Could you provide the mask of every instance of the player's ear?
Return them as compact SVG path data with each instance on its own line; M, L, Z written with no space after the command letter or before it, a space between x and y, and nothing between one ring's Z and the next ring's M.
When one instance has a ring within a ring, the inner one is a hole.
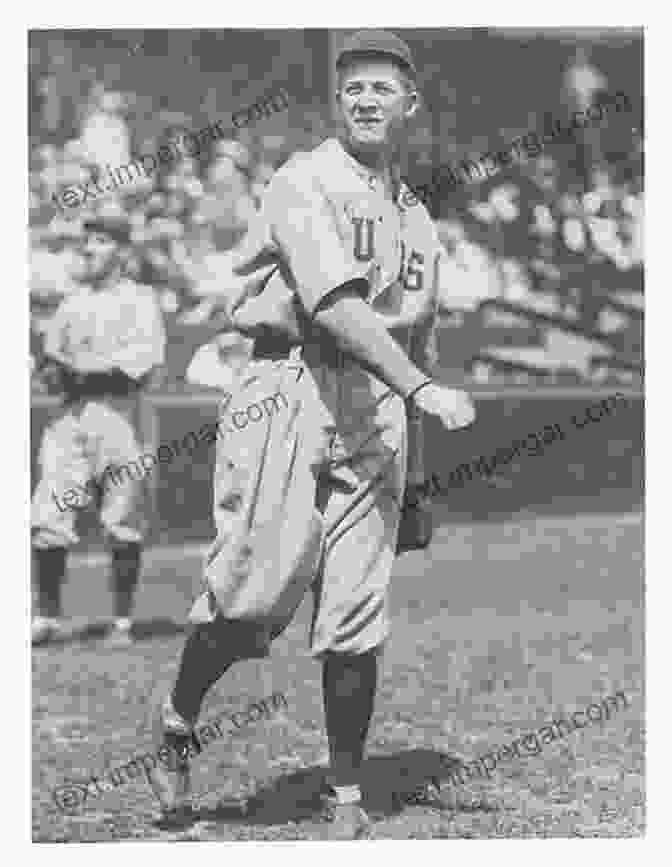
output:
M417 90L411 89L407 95L407 105L405 113L406 120L409 120L415 116L420 106L420 96Z

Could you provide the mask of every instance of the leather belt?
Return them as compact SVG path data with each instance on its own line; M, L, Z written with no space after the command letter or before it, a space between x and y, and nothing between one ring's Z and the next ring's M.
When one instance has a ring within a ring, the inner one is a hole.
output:
M268 333L255 339L251 357L252 360L287 360L291 357L296 361L300 357L302 361L310 366L324 366L336 369L342 369L345 363L345 358L343 353L337 346L334 340L324 331L320 330L307 335L302 344L298 344L281 335Z
M281 360L288 359L292 350L297 345L292 343L289 339L281 335L273 334L271 333L255 338L251 356L252 360Z

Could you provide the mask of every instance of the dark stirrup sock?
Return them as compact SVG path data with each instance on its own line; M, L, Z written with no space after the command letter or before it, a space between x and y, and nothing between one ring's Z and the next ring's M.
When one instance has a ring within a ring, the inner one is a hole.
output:
M232 642L225 638L221 620L216 619L213 623L198 624L186 640L182 653L178 675L172 693L172 700L174 708L184 719L193 724L197 719L205 696L211 687L216 683L239 656L226 645Z
M61 546L56 548L33 549L38 613L43 616L56 618L60 617L62 612L61 601L61 592L66 570L66 560L67 550Z
M374 706L378 675L378 655L375 649L360 655L341 655L334 653L328 655L323 664L323 694L327 732L329 742L332 785L339 787L358 786L364 750Z
M141 561L141 555L142 549L139 543L131 542L123 544L116 543L112 550L112 587L114 595L115 618L130 618L132 612L135 593L138 585Z

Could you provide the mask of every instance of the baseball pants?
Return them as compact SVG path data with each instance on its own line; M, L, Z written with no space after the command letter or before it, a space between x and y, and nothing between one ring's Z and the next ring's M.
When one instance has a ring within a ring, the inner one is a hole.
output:
M308 588L313 588L314 608L310 639L311 652L317 656L329 651L359 655L382 644L388 633L388 589L393 565L406 469L406 415L403 401L375 378L339 355L339 364L306 361L306 351L302 359L253 361L244 369L221 408L214 485L214 517L218 535L206 559L203 590L189 614L193 622L210 622L218 615L245 625L256 634L251 644L260 651L249 655L266 655L269 643L289 625Z
M142 542L147 526L143 472L137 460L142 450L137 441L132 421L136 399L121 399L90 400L70 407L45 430L38 458L39 478L33 497L31 515L32 545L36 548L70 547L78 542L76 519L78 512L93 505L100 508L100 519L107 542L111 545Z

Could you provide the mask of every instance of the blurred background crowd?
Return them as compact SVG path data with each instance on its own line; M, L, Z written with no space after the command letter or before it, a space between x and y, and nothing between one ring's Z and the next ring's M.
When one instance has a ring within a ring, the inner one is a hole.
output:
M439 353L447 377L480 382L617 383L639 381L643 373L643 37L639 30L524 30L487 28L398 31L414 49L425 108L411 135L403 169L417 182L435 166L505 146L518 135L543 128L546 118L568 116L619 90L627 94L633 111L607 114L602 123L484 181L469 184L431 205L447 255L440 271L442 318ZM169 335L168 360L159 388L178 391L218 382L242 347L227 331L220 298L237 283L230 266L231 251L242 238L271 174L296 150L310 148L335 132L332 60L342 31L112 31L32 31L29 40L29 200L32 385L35 392L45 391L37 365L44 326L62 298L75 287L80 216L67 219L52 198L68 186L90 180L92 167L125 165L140 153L152 153L170 139L222 119L229 128L231 114L274 87L284 87L292 100L288 109L210 145L196 157L182 159L94 200L87 208L127 218L134 243L124 252L127 275L157 290ZM213 339L213 325L220 325L223 333Z

